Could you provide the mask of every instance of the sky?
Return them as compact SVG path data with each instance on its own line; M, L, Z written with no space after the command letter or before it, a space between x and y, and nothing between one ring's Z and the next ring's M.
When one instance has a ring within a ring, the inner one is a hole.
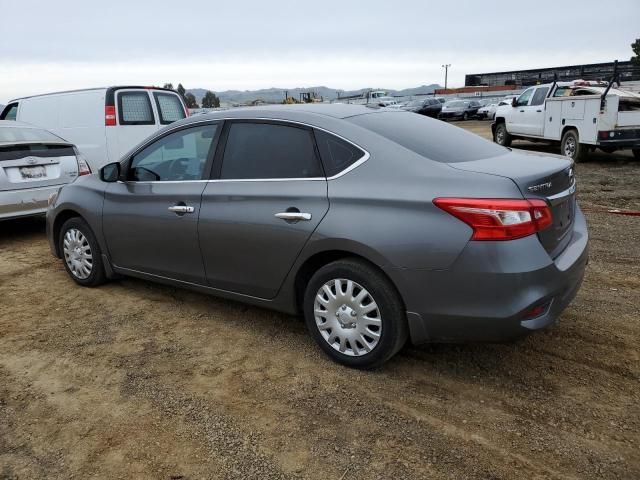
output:
M366 87L399 89L434 83L444 84L444 64L450 64L448 86L464 86L464 74L630 59L632 41L640 36L640 0L582 0L578 2L500 0L466 1L333 1L236 0L232 2L189 0L168 2L140 0L98 2L89 0L0 0L0 104L16 97L62 90L124 84L157 85L180 82L187 88L206 88L214 91L324 86L349 90Z

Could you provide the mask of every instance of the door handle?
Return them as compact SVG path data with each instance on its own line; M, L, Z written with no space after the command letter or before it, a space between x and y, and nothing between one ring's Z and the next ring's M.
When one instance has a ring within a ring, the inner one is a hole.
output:
M525 110L520 110L521 113L525 112L523 111Z
M541 110L536 110L536 112L540 113L543 111Z
M311 220L312 216L310 213L298 212L281 212L273 215L277 218L282 219L286 221L307 221Z
M195 210L193 206L181 205L176 205L168 207L169 212L170 211L178 214L193 213Z

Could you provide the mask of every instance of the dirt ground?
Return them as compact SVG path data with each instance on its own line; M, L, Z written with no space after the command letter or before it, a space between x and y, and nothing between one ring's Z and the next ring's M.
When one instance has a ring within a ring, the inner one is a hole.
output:
M313 343L299 319L190 292L131 279L114 282L97 289L83 289L70 281L60 261L50 256L41 219L0 223L0 479L139 478L168 479L232 478L387 479L639 479L640 470L640 218L606 213L607 208L640 209L640 164L629 155L596 155L576 168L580 201L591 225L591 259L582 290L556 326L513 344L408 347L382 369L370 372L353 371L330 362ZM488 122L466 122L465 128L488 136Z

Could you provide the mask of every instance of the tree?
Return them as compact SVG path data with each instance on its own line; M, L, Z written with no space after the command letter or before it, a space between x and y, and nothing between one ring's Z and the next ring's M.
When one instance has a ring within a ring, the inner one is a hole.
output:
M207 91L203 97L202 100L202 107L205 108L216 108L220 107L220 101L216 94L210 91Z
M185 93L184 98L187 108L199 108L198 103L197 105L196 99L194 95L190 93Z
M639 38L635 40L635 42L631 44L632 49L635 55L630 58L631 62L635 65L636 65L640 66L640 38Z
M186 91L185 89L181 83L179 83L176 90L177 92L185 101L186 103L186 99L185 95Z
M165 83L163 86L163 88L169 89L173 90L174 88L172 83Z

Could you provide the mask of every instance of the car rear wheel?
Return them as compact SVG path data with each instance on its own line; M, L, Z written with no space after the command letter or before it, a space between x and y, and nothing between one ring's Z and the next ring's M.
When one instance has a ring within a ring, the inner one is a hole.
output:
M576 162L579 162L584 160L586 156L587 150L586 146L579 143L578 131L571 129L565 132L561 141L561 154L569 157Z
M66 221L60 230L59 243L59 250L62 256L65 268L70 277L77 283L83 286L92 287L100 285L106 281L106 277L101 255L101 251L94 234L88 224L82 219L77 216Z
M494 141L500 145L505 147L509 147L512 143L512 139L506 128L506 123L500 123L496 125L494 137Z
M640 149L632 149L632 152L634 156L637 160L640 160Z
M363 261L355 260L339 260L324 266L315 273L307 285L304 298L305 321L312 336L325 353L338 363L355 368L374 368L384 363L399 351L407 340L408 330L403 304L395 288L383 274Z
M462 118L462 120L467 121L469 117L468 113L466 112L464 112Z

